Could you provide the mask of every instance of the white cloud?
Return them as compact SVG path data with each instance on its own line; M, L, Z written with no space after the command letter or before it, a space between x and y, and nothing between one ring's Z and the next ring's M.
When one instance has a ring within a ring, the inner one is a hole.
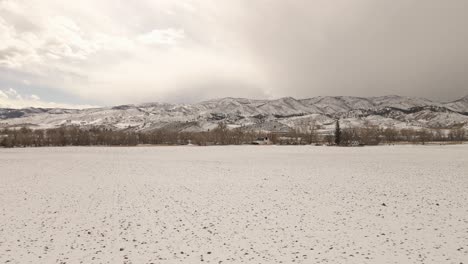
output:
M17 91L11 88L8 88L10 89L4 91L4 92L8 97L9 98L15 99L18 100L22 100L22 96L21 95L17 93Z
M137 40L145 44L160 44L173 45L177 44L177 42L185 38L185 34L184 30L178 29L169 28L167 29L162 29L164 30L156 29L155 29L148 33L141 35L137 37Z
M3 100L7 100L9 97L6 93L1 90L0 91L0 100L5 99Z
M166 0L150 1L138 1L124 9L113 9L114 1L104 0L97 4L92 0L74 1L60 5L51 0L0 0L0 71L2 66L11 70L34 76L33 80L40 80L42 86L48 86L79 97L83 100L90 99L107 104L126 103L146 101L165 100L169 94L190 93L191 85L200 87L206 85L205 93L234 95L241 96L240 89L234 90L223 87L229 82L246 83L256 89L264 79L252 58L244 56L236 43L221 36L227 34L204 13L211 8L211 0L196 1L186 0L174 1ZM19 24L32 25L19 28ZM215 43L212 39L222 39ZM244 93L249 89L243 89Z
M88 39L76 24L71 19L59 16L55 16L38 22L37 26L42 28L38 31L30 31L22 32L11 26L5 20L0 17L0 30L0 34L2 41L0 44L0 65L10 68L26 72L43 73L42 71L50 67L50 63L56 64L56 61L51 62L50 59L55 60L62 60L62 63L68 63L74 60L85 60L100 48L95 41Z
M40 97L36 95L32 94L31 96L30 94L30 99L34 101L40 101Z
M90 108L96 106L86 105L78 105L59 103L44 101L38 96L33 94L29 95L22 95L12 88L7 88L9 89L0 90L0 108L15 108L15 109L31 107L42 108L64 108L73 109Z

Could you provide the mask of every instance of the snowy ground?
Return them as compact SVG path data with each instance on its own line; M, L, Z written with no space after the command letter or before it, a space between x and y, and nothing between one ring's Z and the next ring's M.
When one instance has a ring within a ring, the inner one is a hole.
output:
M342 263L468 263L468 145L460 146L410 146L345 148L301 146L297 147L259 146L203 147L57 148L0 149L0 263L201 263Z

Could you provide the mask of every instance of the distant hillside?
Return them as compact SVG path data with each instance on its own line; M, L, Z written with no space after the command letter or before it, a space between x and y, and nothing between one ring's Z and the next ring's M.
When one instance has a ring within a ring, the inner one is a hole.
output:
M274 100L254 100L242 98L228 98L216 99L193 104L148 103L136 105L125 105L110 107L77 110L73 109L44 109L36 108L14 109L0 108L0 127L12 127L25 126L33 128L51 128L63 126L98 127L104 127L119 130L151 131L163 128L179 132L193 132L204 131L215 128L220 122L226 123L230 127L244 127L264 131L287 131L291 129L305 129L313 124L324 130L332 130L335 120L339 118L344 127L355 126L361 126L365 124L377 125L383 127L408 128L442 128L463 127L468 128L468 96L452 102L440 103L421 98L405 97L392 95L377 97L350 97L344 96L328 97L317 97L306 99L298 99L287 97Z

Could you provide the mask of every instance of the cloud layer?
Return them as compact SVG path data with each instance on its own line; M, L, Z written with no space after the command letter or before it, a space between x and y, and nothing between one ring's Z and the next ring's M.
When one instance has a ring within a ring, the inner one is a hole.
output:
M215 97L233 96L267 98L286 96L307 97L322 95L345 95L368 96L391 94L426 97L438 100L449 100L466 95L468 80L468 17L468 2L464 0L441 1L437 0L415 1L400 0L390 1L360 0L305 0L283 1L249 0L230 1L198 0L118 1L104 0L98 2L89 0L73 1L34 0L0 0L0 77L19 83L26 81L37 87L46 87L82 100L104 105L150 101L192 102Z
M8 89L0 90L0 108L24 108L28 107L45 108L58 108L77 109L90 108L95 106L89 105L80 105L74 104L58 103L41 100L41 98L35 94L27 95L23 95L17 92L15 89L10 88Z

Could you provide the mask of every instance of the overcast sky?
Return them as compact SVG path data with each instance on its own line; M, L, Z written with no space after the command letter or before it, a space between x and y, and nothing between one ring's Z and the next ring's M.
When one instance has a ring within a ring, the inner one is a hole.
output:
M393 94L424 97L441 101L454 100L468 94L468 0L233 0L61 0L0 0L0 106L69 106L108 105L156 101L173 102L191 102L220 97L276 98L286 96L301 98L325 95L374 96Z

